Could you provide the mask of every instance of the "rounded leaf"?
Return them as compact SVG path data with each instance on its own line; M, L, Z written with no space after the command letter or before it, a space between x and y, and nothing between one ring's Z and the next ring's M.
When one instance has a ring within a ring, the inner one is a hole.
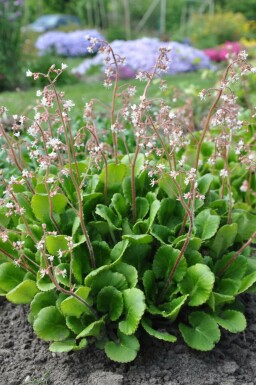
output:
M180 253L180 250L176 249L169 245L164 245L159 248L154 258L153 265L153 271L156 277L162 279L168 277L171 272ZM182 257L174 275L174 279L177 283L182 280L186 272L187 265L184 257Z
M73 296L69 296L69 297L65 299L61 302L60 307L60 308L62 312L65 316L72 316L79 317L84 313L91 314L91 313L87 306L74 297ZM81 286L75 292L75 294L82 298L85 302L89 304L87 299L91 289L87 287Z
M122 263L117 264L114 268L115 271L120 273L124 275L128 283L130 288L131 288L135 287L138 281L138 275L137 271L135 267L129 264L121 262Z
M55 291L50 291L48 292L41 292L37 293L31 303L30 307L30 311L33 317L36 318L38 314L43 308L55 305L57 298Z
M246 327L247 323L244 314L238 311L232 310L226 310L221 313L217 315L213 315L217 323L222 327L232 333L238 333L244 331Z
M68 250L68 242L65 236L63 235L50 235L46 236L46 247L49 253L50 254L56 256L58 255L58 252L59 250L64 251Z
M105 324L104 320L102 319L100 319L90 324L80 332L80 333L76 338L78 339L84 337L90 336L99 337L102 329Z
M123 291L124 309L125 309L126 317L124 321L119 322L119 330L123 333L127 335L133 334L137 329L140 321L145 311L146 306L144 293L140 290L136 288L131 288L133 289L128 289Z
M232 246L235 240L237 233L237 229L238 227L236 223L232 223L234 224L226 225L222 226L218 231L215 237L210 246L211 249L216 255L218 257L223 254L223 252L227 250L230 246Z
M50 306L43 309L39 312L37 317L33 325L34 330L37 336L42 339L46 341L60 341L64 340L69 336L70 332L66 325L65 318L58 310L55 306Z
M67 352L71 351L76 344L76 341L73 339L66 339L68 340L54 342L49 346L49 350L52 352L60 353Z
M179 286L182 294L189 294L189 300L188 305L193 306L197 306L201 305L207 301L212 291L215 279L215 277L208 266L203 264L196 264L196 265L189 267L184 278L180 283Z
M212 215L210 209L207 209L202 211L196 216L195 220L196 232L196 236L202 239L202 240L206 240L211 238L214 236L218 229L220 222L220 216L216 215Z
M122 363L125 363L133 361L136 357L140 347L138 339L133 335L126 335L118 331L119 342L117 343L110 341L105 344L105 352L108 357L109 358L114 361Z
M190 314L189 318L189 322L191 326L188 326L182 323L179 324L179 329L181 333L183 338L187 344L189 346L194 349L202 351L208 351L213 349L215 345L220 339L220 331L217 322L209 315L203 312L197 311L199 312L194 312Z
M21 283L23 279L26 272L18 267L16 267L13 263L9 262L5 262L5 263L0 264L0 289L4 291L5 292L7 292L11 290Z
M109 316L112 321L116 321L121 315L123 311L123 300L122 293L114 287L112 286L105 286L99 293L97 297L97 307L99 311L105 313L109 313Z
M6 298L11 302L17 304L26 304L30 303L38 291L37 285L36 285L35 281L28 279L27 279L14 288L10 291L7 293Z

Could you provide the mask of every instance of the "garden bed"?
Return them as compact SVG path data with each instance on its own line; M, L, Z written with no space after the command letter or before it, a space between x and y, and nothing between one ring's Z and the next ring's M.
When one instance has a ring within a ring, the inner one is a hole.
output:
M214 350L208 353L203 353L192 351L180 341L174 344L165 343L145 336L141 341L141 350L136 360L129 364L119 364L109 361L103 352L92 347L79 352L57 355L48 351L48 344L36 338L26 318L28 309L23 306L16 306L6 301L0 302L0 385L8 385L129 385L154 385L158 384L175 385L253 385L256 374L256 301L255 296L245 295L242 298L245 305L248 325L244 333L236 334L224 333L221 341Z

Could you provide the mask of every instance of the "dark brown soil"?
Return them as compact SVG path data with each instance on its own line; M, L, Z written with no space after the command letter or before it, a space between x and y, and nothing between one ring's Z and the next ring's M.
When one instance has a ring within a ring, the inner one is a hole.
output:
M146 339L142 341L140 354L134 362L129 364L119 364L110 362L102 351L92 348L80 352L57 355L48 351L48 345L36 338L26 319L27 313L27 307L15 306L5 301L0 302L0 385L158 385L256 385L256 299L249 295L242 298L245 303L248 322L248 326L246 332L235 335L224 333L221 341L213 351L208 353L200 353L190 350L181 342L174 344L162 343L154 339Z

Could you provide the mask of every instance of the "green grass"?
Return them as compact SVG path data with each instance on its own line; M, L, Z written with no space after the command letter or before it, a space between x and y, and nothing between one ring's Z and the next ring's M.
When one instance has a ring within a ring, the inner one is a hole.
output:
M106 90L103 86L103 75L97 73L84 78L79 83L57 87L59 90L64 91L67 99L71 99L76 105L73 110L73 115L78 115L82 113L85 102L89 101L93 98L101 100L104 104L111 105L112 90ZM217 76L216 72L206 71L195 72L169 76L166 79L168 84L168 88L164 95L166 98L170 97L173 89L177 87L185 91L189 94L197 94L202 89L212 87L216 84ZM17 90L14 92L6 92L0 93L0 106L6 106L10 115L15 114L26 114L32 109L35 104L37 87L22 91L24 90ZM120 81L119 85L123 86L128 83L137 86L137 98L142 94L145 84L146 83L133 80L129 81ZM155 80L150 89L149 94L150 98L157 94L157 98L162 96L158 89L159 83ZM67 63L72 69L72 61Z

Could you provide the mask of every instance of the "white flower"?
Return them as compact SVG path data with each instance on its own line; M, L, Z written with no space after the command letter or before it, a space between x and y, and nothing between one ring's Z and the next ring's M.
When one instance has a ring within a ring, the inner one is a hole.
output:
M62 257L64 253L60 248L57 253L58 253L58 258L62 258Z
M176 118L176 115L172 112L169 113L169 118L172 119Z
M64 70L68 67L68 65L64 63L61 64L61 69Z
M171 177L175 179L176 179L176 178L179 174L179 172L175 171L171 171L170 174Z
M26 71L26 76L28 77L32 77L33 75L33 73L29 70Z
M247 180L244 180L241 186L240 187L240 191L243 192L247 192L249 187L249 184Z
M66 100L63 105L63 107L67 109L68 111L72 110L70 109L75 106L75 105L72 100Z
M51 177L47 179L46 182L46 183L50 184L54 183L54 179L55 178Z
M39 271L41 278L42 278L48 273L46 269L41 268Z
M223 177L228 177L228 170L226 169L222 169L220 172L220 176Z
M41 104L44 106L47 106L47 100L44 96L41 100Z
M41 90L37 90L36 93L37 98L38 97L42 96L42 94Z
M199 96L201 100L205 100L206 96L205 92L203 91L202 90L199 94Z

